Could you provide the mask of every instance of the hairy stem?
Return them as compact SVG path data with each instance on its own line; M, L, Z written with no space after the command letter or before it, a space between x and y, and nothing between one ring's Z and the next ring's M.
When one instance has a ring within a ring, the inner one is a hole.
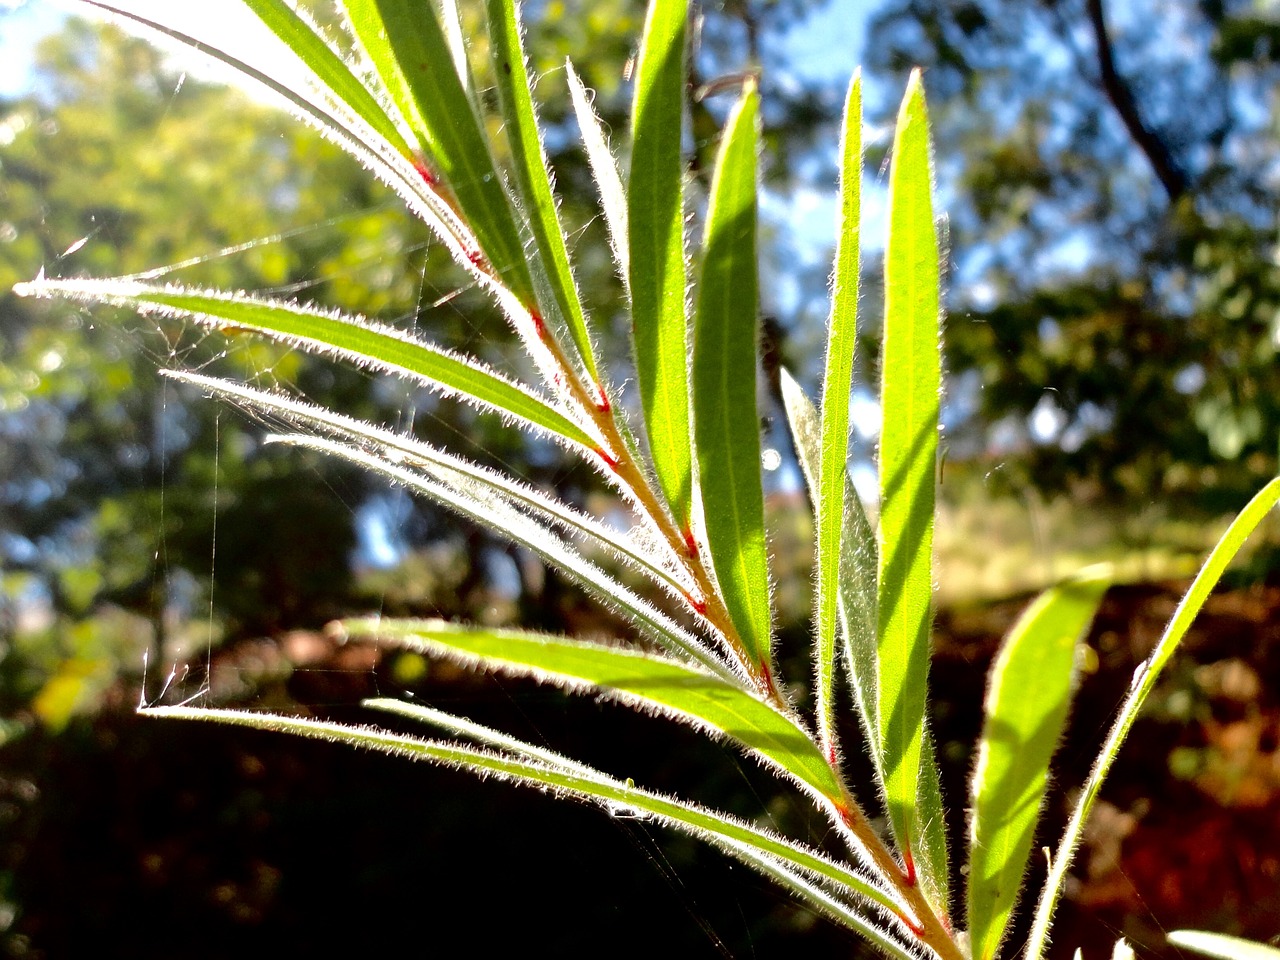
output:
M639 507L657 527L702 592L706 609L698 611L723 637L739 666L748 674L773 705L789 714L790 710L773 679L769 664L754 664L747 655L700 554L691 548L681 530L655 493L647 477L632 458L610 410L601 410L549 331L543 340L564 373L571 392L617 455L613 468L619 482L625 485ZM844 827L871 859L877 870L895 889L914 915L913 933L943 960L969 960L954 940L947 925L935 912L919 884L910 880L849 790L837 762L830 765L843 791L836 805Z
M943 960L970 960L954 940L947 923L939 917L927 899L920 884L910 879L880 836L872 827L862 810L846 787L839 805L844 825L857 843L872 860L879 873L891 884L913 913L918 925L912 930L922 943L934 951Z
M568 359L549 328L543 335L543 342L562 373L571 394L593 423L612 451L611 469L617 480L634 499L637 506L657 529L673 554L681 563L700 594L689 598L690 605L723 639L724 645L740 669L775 706L784 711L789 709L775 683L768 663L754 663L747 653L706 565L653 489L648 477L633 459L610 408L603 408Z

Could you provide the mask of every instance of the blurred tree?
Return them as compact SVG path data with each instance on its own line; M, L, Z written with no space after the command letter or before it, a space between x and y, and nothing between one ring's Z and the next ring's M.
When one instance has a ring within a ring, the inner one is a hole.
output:
M160 647L176 613L211 615L236 634L310 622L341 609L355 537L351 510L365 494L349 489L346 502L325 489L338 474L320 463L306 467L307 489L296 489L297 460L255 456L257 430L205 401L190 402L156 375L158 366L219 364L275 382L342 395L350 407L375 415L380 397L369 379L265 346L207 337L186 325L149 322L18 300L6 291L0 301L0 571L10 616L3 696L9 709L33 699L45 720L60 722L121 665L141 666L138 645L117 651L75 627L106 601L146 618ZM40 94L0 108L0 291L36 271L107 276L193 260L171 276L186 282L291 292L324 302L414 319L420 296L432 296L424 279L425 236L345 155L283 116L226 89L192 81L167 56L119 31L74 20L40 50ZM214 523L228 560L214 565L211 550ZM46 612L19 629L17 612ZM468 329L466 316L453 310L453 326ZM224 256L220 250L268 237Z
M1113 3L1102 0L964 0L891 0L871 22L868 68L897 82L911 65L924 64L935 118L954 262L947 339L957 404L978 410L952 446L1009 462L1008 475L1051 489L1083 478L1143 498L1190 492L1220 493L1232 500L1275 471L1280 412L1280 269L1277 265L1276 99L1280 72L1280 12L1273 6L1227 0Z

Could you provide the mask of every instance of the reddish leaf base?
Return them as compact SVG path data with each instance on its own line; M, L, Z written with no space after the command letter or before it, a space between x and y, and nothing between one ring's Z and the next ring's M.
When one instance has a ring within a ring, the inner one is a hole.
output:
M699 554L697 542L690 525L685 525L682 531L684 542L690 556L696 558Z
M917 882L917 873L913 855L911 849L911 840L909 834L904 837L904 847L903 854L904 868L903 872L905 885L909 887L914 887Z
M536 309L530 308L529 313L534 326L535 331L539 339L546 340L547 330L544 319Z
M685 591L685 597L691 608L700 615L705 615L707 610L707 605L704 598L697 596Z
M414 168L419 174L428 186L434 188L438 183L437 179L421 158L414 157L411 162Z
M772 698L777 699L780 695L769 663L763 660L758 663L758 671L767 694Z

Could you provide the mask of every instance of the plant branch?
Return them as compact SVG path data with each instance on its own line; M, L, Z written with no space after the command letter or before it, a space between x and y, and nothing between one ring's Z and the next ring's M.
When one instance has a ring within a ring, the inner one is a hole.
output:
M1101 85L1134 142L1147 158L1163 187L1170 202L1176 201L1190 189L1188 176L1176 159L1167 143L1143 121L1131 88L1120 74L1115 61L1113 48L1106 25L1102 0L1085 0L1096 46Z
M603 407L583 382L551 331L546 328L543 343L564 375L566 386L611 449L612 455L606 459L616 479L629 492L644 515L649 518L676 558L681 562L700 595L690 595L687 599L692 609L709 623L722 638L734 661L773 705L786 712L790 712L777 687L767 664L755 664L749 657L706 566L696 549L691 549L680 528L653 489L648 478L632 458L610 407Z
M871 859L879 873L887 880L913 913L918 925L908 924L922 943L931 949L943 960L970 960L955 941L947 923L938 916L919 883L910 881L878 832L873 828L858 804L846 787L839 804L839 811L845 825L857 844Z

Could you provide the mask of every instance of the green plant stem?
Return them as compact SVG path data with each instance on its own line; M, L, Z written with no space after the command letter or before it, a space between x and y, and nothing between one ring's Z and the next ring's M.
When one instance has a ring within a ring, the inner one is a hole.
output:
M931 949L943 960L970 960L955 941L947 923L936 914L919 883L908 883L906 874L877 831L873 827L846 786L838 805L845 826L870 858L879 872L893 887L915 916L919 926L913 930L920 942Z
M618 480L632 494L638 507L652 519L674 553L684 564L703 597L707 609L699 613L721 634L737 662L751 677L762 694L778 709L791 712L775 682L768 664L751 663L699 552L690 550L680 529L655 493L648 479L635 463L611 413L596 402L549 329L542 340L564 376L567 387L616 455L610 465ZM846 785L837 762L830 765L843 793L836 803L842 822L873 862L878 871L890 882L914 915L919 926L913 931L922 943L944 960L967 960L942 919L937 916L918 883L909 883L902 867L871 824Z
M680 528L654 491L648 478L635 462L610 410L603 409L579 376L551 331L547 329L542 341L562 373L571 394L587 414L611 450L612 456L608 465L618 480L634 498L641 511L651 519L676 557L681 561L702 597L689 599L690 605L724 638L725 644L736 662L774 706L785 712L790 710L777 687L768 664L754 663L748 655L699 552L690 549ZM700 599L705 609L695 606L694 599Z
M632 457L609 405L600 402L606 396L599 384L587 385L549 327L539 326L541 341L561 375L570 394L592 423L609 449L600 451L619 484L634 498L637 508L653 522L676 558L682 563L702 597L689 597L690 606L720 634L733 659L772 705L788 714L792 710L778 688L769 662L754 662L747 652L700 553L692 545L653 488L648 477ZM838 763L829 761L843 794L835 801L842 823L911 910L919 926L912 932L943 960L968 960L952 938L946 923L936 915L918 883L909 883L902 867L871 824L846 785ZM494 276L488 262L475 263L476 269Z

